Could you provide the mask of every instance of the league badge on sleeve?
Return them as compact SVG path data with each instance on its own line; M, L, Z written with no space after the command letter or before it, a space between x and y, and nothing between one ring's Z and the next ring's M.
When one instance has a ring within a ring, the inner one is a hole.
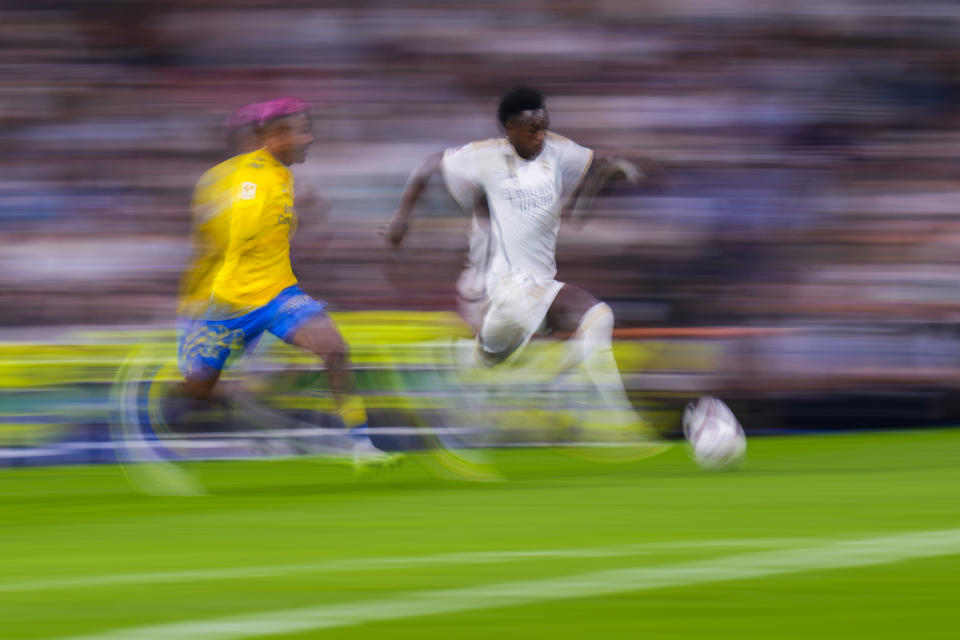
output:
M255 198L257 189L257 184L250 182L243 182L241 185L239 198L242 200L251 200Z

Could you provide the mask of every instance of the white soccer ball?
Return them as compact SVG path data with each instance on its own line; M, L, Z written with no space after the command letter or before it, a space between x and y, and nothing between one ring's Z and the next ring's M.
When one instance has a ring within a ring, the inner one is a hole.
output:
M741 425L727 405L714 397L704 396L687 405L683 413L682 418L683 432L692 450L692 457L701 468L712 471L730 470L739 467L745 457L746 451L746 437Z

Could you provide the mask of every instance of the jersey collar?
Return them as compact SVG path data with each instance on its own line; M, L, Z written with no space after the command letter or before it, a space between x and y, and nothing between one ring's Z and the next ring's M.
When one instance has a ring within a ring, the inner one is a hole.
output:
M290 169L276 158L266 147L263 147L254 152L257 158L262 159L266 165L283 171L288 173Z
M549 143L549 138L545 141L543 151L534 158L528 160L521 157L508 139L504 137L500 139L503 141L503 153L509 164L516 166L535 162L543 158Z

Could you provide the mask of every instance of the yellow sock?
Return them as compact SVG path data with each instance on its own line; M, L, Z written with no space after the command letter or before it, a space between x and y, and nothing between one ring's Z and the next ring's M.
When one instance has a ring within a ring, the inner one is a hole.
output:
M367 417L365 406L361 398L357 396L343 396L339 402L338 413L345 426L350 429L366 425Z

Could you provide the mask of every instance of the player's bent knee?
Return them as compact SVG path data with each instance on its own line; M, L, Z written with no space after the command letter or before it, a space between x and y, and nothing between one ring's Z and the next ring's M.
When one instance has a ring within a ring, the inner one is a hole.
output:
M328 343L315 352L321 357L328 368L343 368L348 366L349 362L349 346L341 339L332 343Z
M184 382L182 388L186 395L198 401L206 401L210 399L217 381L218 377L203 379L189 379Z
M313 353L326 361L346 361L349 357L349 347L335 327L327 323L306 324L297 332L291 342L295 345Z
M336 362L339 367L346 367L349 363L349 349L346 344L342 344L333 350L327 357L327 358Z
M480 346L477 351L479 363L487 367L493 367L505 360L513 353L514 349L511 349L494 352L488 350Z
M588 331L608 334L612 335L614 326L614 316L611 308L605 303L599 302L585 312L581 319L579 329L581 333Z

